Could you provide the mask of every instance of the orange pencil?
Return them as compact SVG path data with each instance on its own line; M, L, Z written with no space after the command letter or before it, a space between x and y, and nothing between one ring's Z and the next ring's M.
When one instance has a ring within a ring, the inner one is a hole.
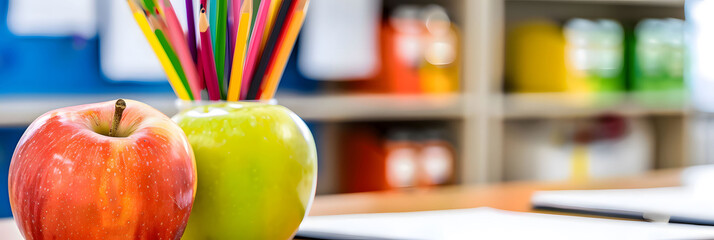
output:
M263 81L263 85L260 97L261 100L268 100L273 98L278 85L297 37L304 21L307 8L309 4L309 0L298 0L290 14L287 21L288 23L281 33L281 37L276 47L277 51L275 52L265 80Z

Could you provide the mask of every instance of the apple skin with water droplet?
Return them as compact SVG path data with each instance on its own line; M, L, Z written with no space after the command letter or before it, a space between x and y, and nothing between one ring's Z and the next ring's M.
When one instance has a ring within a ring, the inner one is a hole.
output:
M197 176L193 152L183 131L169 118L155 109L138 101L126 100L126 106L115 137L107 135L114 116L114 101L68 107L48 112L34 121L23 135L13 155L9 173L9 197L15 221L26 239L178 239L182 236L192 208L196 191Z
M199 179L196 201L183 240L214 239L288 239L294 235L303 219L308 212L314 196L317 179L317 157L314 139L305 123L293 112L282 106L258 102L228 102L196 107L181 112L172 118L185 132L195 153Z

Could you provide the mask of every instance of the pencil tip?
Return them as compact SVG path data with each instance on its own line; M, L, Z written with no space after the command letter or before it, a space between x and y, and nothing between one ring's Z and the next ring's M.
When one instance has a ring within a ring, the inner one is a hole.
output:
M208 27L208 22L206 18L205 8L201 8L201 12L199 18L199 29L202 33L203 32L207 31Z
M244 0L241 8L241 12L243 13L252 12L253 1L248 0Z

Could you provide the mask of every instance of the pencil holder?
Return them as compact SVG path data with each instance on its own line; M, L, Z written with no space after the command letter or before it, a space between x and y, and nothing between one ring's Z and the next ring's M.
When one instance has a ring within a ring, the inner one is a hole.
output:
M314 139L305 123L295 113L273 101L206 102L200 101L192 102L178 100L177 105L181 111L172 118L184 131L195 153L198 176L198 184L195 201L183 239L289 239L295 234L302 220L309 210L315 193L317 170L317 159Z

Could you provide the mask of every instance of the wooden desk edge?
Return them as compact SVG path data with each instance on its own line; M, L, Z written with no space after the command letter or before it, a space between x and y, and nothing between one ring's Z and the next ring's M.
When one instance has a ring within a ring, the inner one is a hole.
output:
M422 211L482 207L489 207L506 210L526 212L531 210L530 199L533 193L540 190L571 190L645 188L679 186L681 169L668 169L650 172L637 176L600 179L582 183L568 182L512 182L483 185L457 186L450 186L428 189L412 189L378 192L357 193L317 196L310 211L310 216L345 214L395 212Z

